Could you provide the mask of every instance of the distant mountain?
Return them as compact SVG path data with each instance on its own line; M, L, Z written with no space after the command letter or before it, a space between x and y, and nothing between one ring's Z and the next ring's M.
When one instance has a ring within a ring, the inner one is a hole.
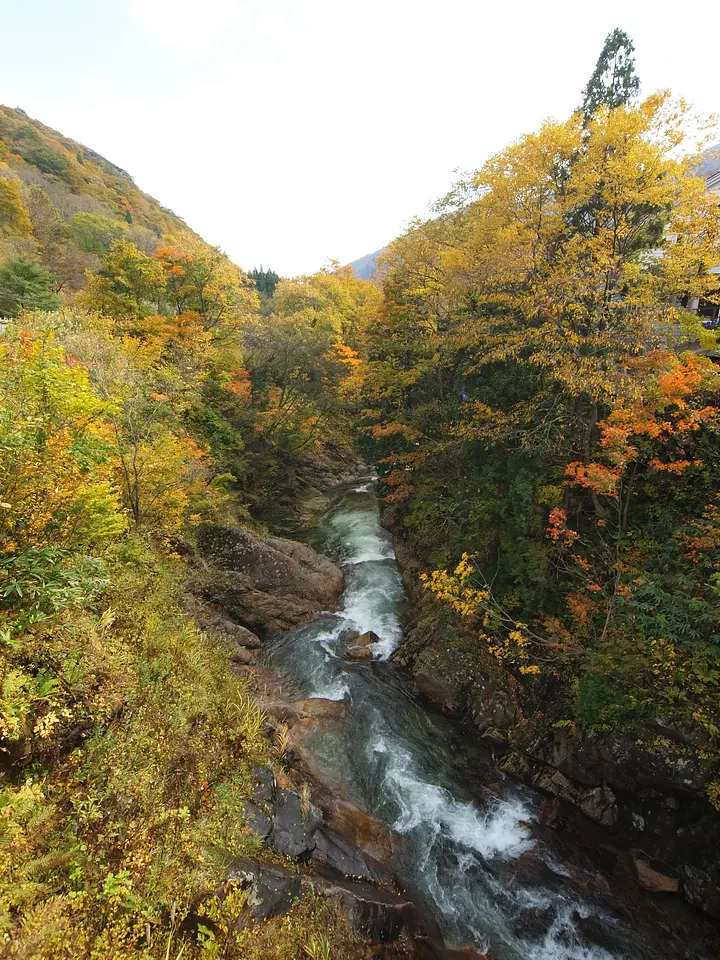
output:
M372 279L375 275L377 271L377 261L386 248L384 247L372 253L364 256L355 261L350 264L357 278L362 279Z

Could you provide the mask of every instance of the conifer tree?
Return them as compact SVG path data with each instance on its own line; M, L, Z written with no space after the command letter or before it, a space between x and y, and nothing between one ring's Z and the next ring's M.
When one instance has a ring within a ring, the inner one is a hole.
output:
M639 90L640 81L635 71L634 44L623 30L616 28L607 37L591 78L583 91L583 101L582 108L585 124L601 105L612 109L631 102Z

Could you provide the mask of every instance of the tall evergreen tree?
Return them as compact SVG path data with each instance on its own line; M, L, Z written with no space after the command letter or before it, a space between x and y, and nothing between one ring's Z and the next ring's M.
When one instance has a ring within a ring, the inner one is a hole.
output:
M582 110L586 124L600 106L607 106L612 109L631 102L639 90L640 81L635 71L634 44L623 30L616 28L607 37L593 73L583 92Z

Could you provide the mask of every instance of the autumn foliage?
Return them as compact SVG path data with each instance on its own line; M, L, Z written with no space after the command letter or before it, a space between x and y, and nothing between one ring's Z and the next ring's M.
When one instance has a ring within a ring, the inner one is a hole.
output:
M517 677L531 673L553 686L556 715L593 727L634 726L656 715L703 726L702 736L713 736L717 719L718 591L717 518L719 380L714 338L683 305L720 302L717 275L709 269L720 262L720 208L694 170L693 150L683 150L688 111L659 94L636 107L624 105L546 125L488 161L437 205L433 219L416 223L388 249L383 267L383 304L365 328L363 382L365 443L381 463L386 502L431 571L425 586L476 626L479 658L489 652ZM657 684L658 651L672 659L672 682ZM471 557L472 573L456 562L462 554ZM698 715L684 706L703 703Z

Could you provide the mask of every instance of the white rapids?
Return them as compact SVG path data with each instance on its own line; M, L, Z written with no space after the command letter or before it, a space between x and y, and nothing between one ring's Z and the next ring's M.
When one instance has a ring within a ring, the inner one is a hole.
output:
M452 944L474 944L500 960L648 960L657 954L647 950L598 905L585 900L538 833L535 795L505 782L498 796L468 786L466 772L491 768L491 762L448 721L425 710L409 696L386 661L401 640L404 592L389 532L382 528L372 480L351 489L317 526L312 543L341 562L346 575L341 609L273 639L267 657L300 695L349 701L349 712L344 726L321 732L310 744L317 757L355 800L402 838L393 865L400 878L423 896ZM371 630L380 638L373 646L374 662L349 662L342 656L347 637ZM611 953L595 943L585 941L578 926L588 917L609 930L618 928L621 947ZM529 913L542 919L533 927L521 922ZM495 782L502 776L493 769ZM533 865L540 865L537 879Z

